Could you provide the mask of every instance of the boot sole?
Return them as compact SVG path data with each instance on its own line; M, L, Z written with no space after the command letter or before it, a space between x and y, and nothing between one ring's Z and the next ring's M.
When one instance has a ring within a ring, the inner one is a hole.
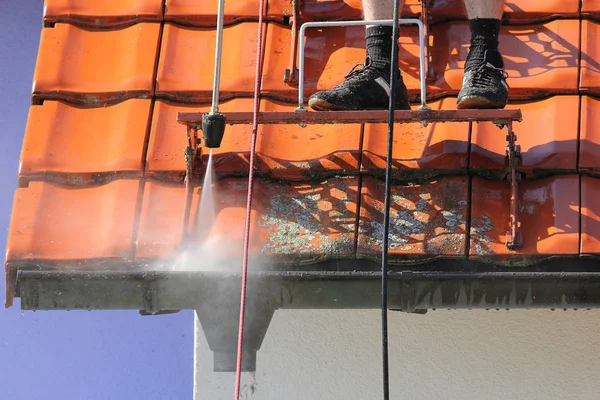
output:
M480 96L464 96L457 104L457 109L504 109L506 104L506 103L499 101L493 101Z
M331 104L321 99L309 99L308 104L314 111L359 111L359 110L342 107ZM388 107L382 108L377 108L364 108L360 110L386 110ZM397 107L396 110L411 110L409 105L404 108Z

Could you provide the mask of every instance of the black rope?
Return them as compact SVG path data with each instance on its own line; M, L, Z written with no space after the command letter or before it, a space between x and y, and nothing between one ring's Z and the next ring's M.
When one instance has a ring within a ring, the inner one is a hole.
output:
M391 58L390 89L390 96L389 100L387 156L385 186L384 230L382 251L381 300L382 324L382 364L383 372L383 400L389 400L389 371L388 348L387 291L387 271L389 236L389 229L391 194L391 172L393 143L395 104L395 91L397 78L398 64L398 52L397 45L399 38L399 29L398 22L399 16L400 0L395 0L393 15L393 36Z

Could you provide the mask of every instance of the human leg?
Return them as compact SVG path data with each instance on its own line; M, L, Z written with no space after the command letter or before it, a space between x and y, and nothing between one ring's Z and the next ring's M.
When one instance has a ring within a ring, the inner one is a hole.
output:
M390 90L389 82L391 66L391 58L393 38L392 26L370 26L366 27L365 32L367 55L365 64L358 64L345 77L343 82L330 90L318 92L312 95L309 100L309 106L317 111L336 110L385 109L388 107ZM362 0L364 20L393 19L393 12L394 0ZM396 86L396 109L410 109L406 87L399 70Z
M506 82L503 59L498 50L498 37L504 5L504 0L465 0L465 5L467 9L470 24L471 38L469 53L466 60L462 87L457 99L457 105L458 109L473 108L504 108L508 98L508 86Z

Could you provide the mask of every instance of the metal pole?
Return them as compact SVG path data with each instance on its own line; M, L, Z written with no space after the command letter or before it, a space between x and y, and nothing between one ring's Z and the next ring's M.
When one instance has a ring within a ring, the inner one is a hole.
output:
M225 0L219 0L218 4L217 19L216 45L215 52L215 59L213 83L213 88L212 105L210 114L215 114L219 112L218 104L219 102L220 77L221 71L222 47L223 30L224 20L224 6Z

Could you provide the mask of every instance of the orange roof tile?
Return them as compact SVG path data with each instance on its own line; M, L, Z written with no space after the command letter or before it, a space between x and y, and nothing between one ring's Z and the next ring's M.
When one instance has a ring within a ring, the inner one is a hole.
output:
M598 20L600 16L600 0L584 0L586 1L582 1L581 10L582 15L586 17L591 18Z
M486 258L492 256L504 256L506 264L520 264L536 262L536 258L558 254L565 255L579 253L579 177L575 175L568 175L521 182L520 186L518 214L523 237L529 238L518 251L508 251L505 245L506 234L509 229L509 209L507 201L509 194L509 186L508 182L484 180L480 178L473 178L471 204L470 256L474 258Z
M52 28L43 29L34 77L33 90L34 102L38 103L47 99L63 100L86 106L99 106L135 97L147 98L153 95L153 77L158 50L160 25L153 23L141 23L127 28L116 30L91 31L67 24L57 24Z
M600 100L587 96L581 96L581 110L579 147L579 169L586 172L596 174L600 171L600 166L598 160L600 160L600 133L598 129L600 125Z
M261 132L257 139L256 150L257 159L256 170L261 174L275 178L302 180L325 175L355 173L359 171L360 149L362 130L361 124L349 124L342 131L334 125L311 125L305 128L292 125L266 125L261 127ZM158 179L182 182L185 174L185 161L182 155L187 142L184 126L177 122L177 113L181 111L195 111L208 112L211 106L186 106L157 101L154 113L154 119L151 133L147 165L148 174ZM246 174L249 166L249 157L251 134L251 127L242 125L226 126L224 138L220 148L213 150L214 169L218 176L233 176ZM223 102L220 107L221 112L240 111L253 111L253 100L241 98ZM265 111L289 110L289 106L268 100L262 100L260 110ZM320 142L318 146L305 146L304 143ZM202 157L206 163L208 156L207 151Z
M56 101L47 101L30 109L22 150L19 171L20 181L24 184L30 180L43 180L80 186L90 185L125 177L141 177L143 169L144 148L148 130L152 99L131 99L110 107L92 108L78 108Z
M62 187L43 182L31 182L27 188L17 189L9 232L7 260L37 259L62 260L78 260L102 258L122 258L131 259L133 255L133 238L139 187L139 180L119 180L105 185L80 188Z
M580 252L583 254L596 254L600 253L600 212L597 206L600 195L600 179L583 176L581 178L581 241Z
M146 0L142 1L134 0L77 1L67 0L45 0L44 5L44 22L46 26L50 26L56 23L70 23L75 25L84 26L91 28L116 28L131 25L140 22L150 22L162 20L163 14L163 0Z
M218 2L214 1L210 2L201 2L194 0L165 0L165 20L182 25L200 27L208 27L212 28L216 27L218 6ZM258 21L259 0L251 0L249 1L225 1L224 24L229 25L250 21ZM284 18L293 14L293 9L289 0L268 0L264 11L263 17L270 21L274 21L283 22Z
M418 180L433 177L439 174L447 174L466 173L467 169L469 152L469 123L464 121L459 123L433 123L424 128L421 123L403 124L396 124L394 130L393 167L397 176L405 180L414 177ZM387 148L387 137L388 129L387 124L365 124L363 146L363 158L362 169L374 174L385 175ZM447 98L428 104L433 110L456 109L456 98Z
M279 262L292 263L299 258L305 261L332 256L351 256L354 252L354 238L358 192L358 179L354 177L344 178L334 178L318 183L283 183L262 179L255 181L254 193L256 197L253 205L251 251L252 256L276 257ZM192 250L201 250L202 239L208 238L211 248L223 249L224 253L209 255L220 258L239 258L242 254L247 183L246 178L228 178L215 183L215 212L214 221L207 221L205 216L197 211L201 205L200 190L195 190L190 225L198 230L191 240ZM183 243L185 190L179 187L151 182L146 188L140 226L137 257L145 258L173 257L190 243Z
M395 185L392 190L390 237L389 250L390 262L449 256L465 256L466 221L468 210L468 179L464 177L451 177L421 185L399 186ZM382 249L384 197L385 187L382 181L367 178L363 178L361 194L361 210L359 226L357 257L380 257Z
M558 172L574 172L577 168L578 126L580 118L579 111L580 106L579 95L555 96L547 99L521 104L509 104L507 108L520 108L523 115L523 121L514 124L514 129L517 135L522 154L521 172L531 175L545 175ZM498 129L492 122L484 122L473 126L471 141L471 148L470 169L488 175L494 170L505 174L505 162L506 140L504 135L498 134ZM541 120L547 122L543 132L538 128Z
M584 92L588 92L596 94L600 94L600 51L597 45L597 39L600 34L600 23L583 20L581 23L581 62L580 89Z
M210 102L212 95L216 29L191 29L179 27L171 24L165 24L162 41L156 86L156 93L158 97L184 103L191 102ZM222 64L220 95L221 101L240 96L251 97L254 87L254 69L257 47L256 42L258 23L249 22L225 28L223 35L224 56L227 61Z
M184 150L187 145L185 126L177 122L177 112L207 111L211 100L216 30L216 5L189 0L80 2L47 0L33 85L33 100L25 133L7 248L7 306L18 292L17 271L24 269L91 271L110 268L131 271L131 262L148 263L172 259L208 240L209 246L225 245L227 260L239 260L242 250L251 126L227 125L222 146L214 151L216 213L213 221L202 214L201 183L209 153L202 143L189 221L184 221L186 199ZM517 216L525 247L510 251L505 244L509 224L510 184L506 179L505 133L490 123L396 124L394 145L390 259L393 264L414 263L441 257L463 260L481 260L498 265L523 265L547 256L600 253L600 212L594 208L600 187L597 162L600 157L597 114L600 109L600 54L595 43L600 18L594 1L567 0L515 0L508 3L499 42L509 76L511 101L508 107L522 109L523 121L514 125L522 153ZM281 268L298 269L307 263L339 259L378 259L381 250L387 125L358 123L346 125L260 125L258 131L250 251L253 259L277 260ZM252 111L258 23L258 0L226 2L220 111ZM429 9L433 79L427 83L432 109L455 109L470 32L461 1L439 0ZM297 84L284 82L284 72L290 65L293 10L288 0L268 0L265 16L260 111L293 111L297 100ZM305 96L338 83L355 64L365 59L364 27L307 30ZM307 0L299 3L302 20L360 19L360 0ZM400 64L413 101L419 98L417 29L401 28ZM421 11L418 0L408 0L404 16L417 16Z

